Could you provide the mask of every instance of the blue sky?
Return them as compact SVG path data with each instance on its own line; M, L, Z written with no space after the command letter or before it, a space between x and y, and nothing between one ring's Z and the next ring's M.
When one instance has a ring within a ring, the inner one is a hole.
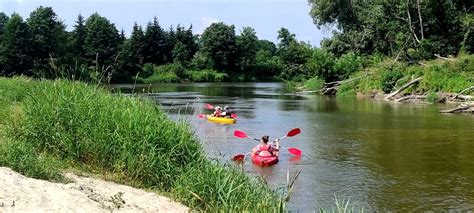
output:
M158 17L161 26L166 29L177 24L188 26L192 23L194 32L198 34L202 33L204 29L212 23L221 21L227 24L234 24L236 28L236 34L240 33L242 27L249 26L255 29L259 38L277 42L277 31L282 27L288 28L299 40L308 41L313 45L318 46L322 37L330 37L330 31L317 29L308 13L310 8L306 0L135 0L41 0L0 0L0 10L9 15L13 12L17 12L25 19L29 16L30 12L40 5L52 7L61 20L68 26L70 31L79 13L86 17L95 12L107 18L114 23L119 30L123 29L128 36L135 21L144 27L154 16Z

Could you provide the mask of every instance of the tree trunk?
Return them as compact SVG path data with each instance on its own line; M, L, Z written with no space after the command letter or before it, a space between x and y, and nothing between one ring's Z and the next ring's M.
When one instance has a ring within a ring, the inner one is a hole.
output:
M401 87L397 90L386 96L385 99L386 101L390 101L390 98L396 95L404 90L413 84L421 80L422 78L423 77L419 77L415 79L414 79Z
M458 107L446 110L442 110L438 112L442 113L447 113L464 112L474 112L474 103L473 103L466 105L462 105Z
M417 0L417 5L418 13L420 24L421 39L423 40L424 38L424 34L423 23L421 15L420 4L420 0Z

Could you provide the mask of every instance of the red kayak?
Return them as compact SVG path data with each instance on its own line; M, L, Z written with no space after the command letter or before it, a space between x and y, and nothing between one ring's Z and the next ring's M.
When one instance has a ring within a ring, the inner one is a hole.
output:
M253 163L263 167L268 166L270 166L276 164L278 161L278 157L276 156L264 156L256 155L252 153L251 155L252 161Z

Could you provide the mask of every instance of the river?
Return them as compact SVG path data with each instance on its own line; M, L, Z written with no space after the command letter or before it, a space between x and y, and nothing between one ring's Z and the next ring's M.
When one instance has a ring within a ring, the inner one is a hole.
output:
M298 179L289 204L289 209L305 212L335 207L335 199L349 201L349 206L357 210L363 207L367 211L440 211L455 210L466 211L474 209L474 115L439 114L438 110L447 106L428 104L424 105L396 104L370 100L358 100L354 98L342 99L309 94L303 95L290 92L282 83L197 83L195 84L161 84L152 86L144 85L116 85L126 93L132 92L145 94L157 102L174 119L185 119L192 124L210 158L218 159L224 163L235 164L229 160L234 155L247 152L256 144L253 140L240 139L233 136L234 130L241 130L253 137L260 137L265 134L270 135L270 139L283 136L290 130L297 127L302 130L301 134L281 141L282 146L300 148L303 152L302 158L296 158L286 151L282 150L279 163L271 167L265 168L254 166L248 157L243 165L245 171L251 175L264 176L271 188L282 191L287 181L287 173L292 180L298 171L302 171ZM237 125L224 125L208 122L195 116L196 113L212 113L204 107L205 103L223 106L230 105L238 116Z

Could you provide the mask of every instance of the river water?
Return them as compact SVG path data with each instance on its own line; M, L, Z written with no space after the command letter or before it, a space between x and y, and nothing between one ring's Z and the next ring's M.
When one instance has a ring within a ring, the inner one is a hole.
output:
M117 85L126 93L143 93L157 102L174 119L185 119L192 124L210 157L234 165L229 159L236 154L248 152L256 143L251 140L240 139L233 136L233 130L241 130L253 137L260 137L264 134L269 134L271 139L283 136L290 130L297 127L302 130L302 134L281 140L281 146L298 148L304 152L302 158L296 158L286 151L282 150L279 163L271 167L263 168L253 165L248 157L243 165L245 172L257 176L263 176L273 189L284 190L288 173L291 181L297 172L301 171L289 204L289 209L305 212L335 207L335 199L349 201L349 206L357 210L363 207L367 211L444 211L451 210L468 211L474 209L474 116L470 115L439 114L438 110L447 106L429 104L425 105L391 104L381 101L349 99L340 99L315 95L303 95L290 92L282 83L202 83L192 84L126 85ZM212 113L204 107L204 103L231 106L238 116L237 125L221 125L197 118L195 113Z

